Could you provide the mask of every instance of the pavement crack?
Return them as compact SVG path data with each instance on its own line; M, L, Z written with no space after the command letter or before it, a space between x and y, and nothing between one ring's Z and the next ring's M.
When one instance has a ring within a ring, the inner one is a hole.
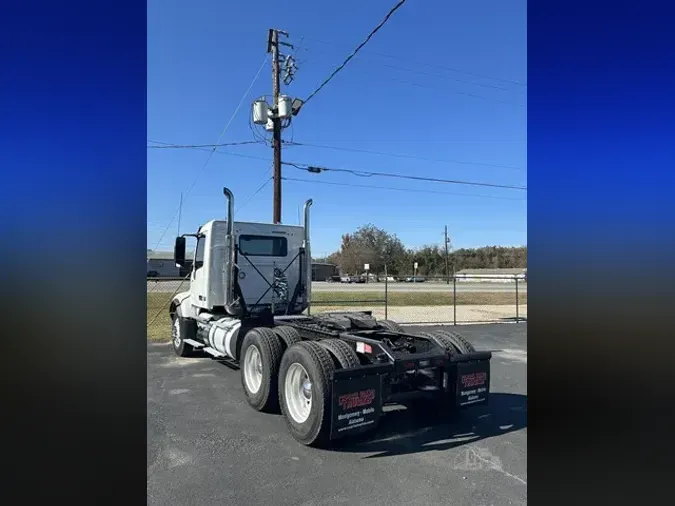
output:
M490 460L486 459L479 454L474 448L470 448L471 453L479 460L487 464L489 468L497 471L527 486L527 482L518 476L514 475L503 469L502 463L496 464Z

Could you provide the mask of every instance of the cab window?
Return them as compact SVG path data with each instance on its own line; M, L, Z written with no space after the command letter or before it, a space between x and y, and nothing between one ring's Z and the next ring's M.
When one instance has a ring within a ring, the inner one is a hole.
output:
M195 271L203 267L204 261L204 250L206 239L205 237L200 237L197 242L194 257L194 265Z
M239 251L245 255L250 256L266 256L285 257L287 254L287 239L284 237L268 236L246 235L239 236Z

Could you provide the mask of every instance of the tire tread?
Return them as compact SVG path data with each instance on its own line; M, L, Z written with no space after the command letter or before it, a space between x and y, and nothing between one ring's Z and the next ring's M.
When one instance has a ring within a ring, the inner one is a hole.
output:
M318 342L319 345L324 347L337 361L336 368L338 367L342 369L350 369L360 365L360 360L355 350L345 342L339 339L324 339Z
M444 336L453 342L453 343L460 353L472 353L476 351L473 345L465 338L460 334L456 332L452 331L442 330L438 330L437 333Z
M299 439L294 435L298 441L308 446L321 446L327 443L329 438L330 424L330 415L332 398L331 391L332 386L331 384L332 374L335 369L333 359L327 350L316 342L310 341L302 341L295 344L290 348L302 348L306 351L309 358L313 363L313 369L318 370L319 376L312 378L314 383L319 383L324 397L321 401L321 408L319 412L318 424L319 428L315 436L310 439ZM293 430L290 416L286 411L285 402L280 402L281 411L285 418L288 426ZM283 388L281 375L278 380L280 392Z
M302 341L299 332L294 328L289 326L283 325L272 327L272 330L280 339L284 349L288 348L294 344Z
M404 330L401 325L391 320L380 320L379 319L378 324L382 327L393 332L399 332L403 333L405 331Z
M431 340L443 348L451 355L455 355L459 352L453 342L445 336L431 332L420 332L418 335L425 337Z
M283 349L280 338L270 328L264 327L257 327L250 330L245 337L244 341L250 338L252 342L251 345L258 344L263 359L267 356L270 367L269 373L267 377L263 376L263 382L262 389L266 383L267 396L259 406L252 406L256 409L263 412L277 412L279 403L278 392L278 375ZM241 379L243 388L248 399L244 377L244 370L242 366ZM246 350L242 348L242 359Z
M178 320L181 326L183 318L176 313L173 313L171 320L171 341L172 347L177 356L185 358L193 356L195 354L195 350L193 346L189 344L184 341L184 337L181 333L181 344L177 349L174 343L174 329L175 321Z

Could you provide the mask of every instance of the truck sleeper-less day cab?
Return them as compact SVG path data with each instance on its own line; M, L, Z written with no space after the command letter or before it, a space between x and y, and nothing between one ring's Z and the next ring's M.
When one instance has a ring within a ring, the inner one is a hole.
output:
M310 315L311 287L311 259L309 225L310 199L304 206L304 226L234 222L234 197L229 189L223 188L228 204L227 221L213 220L202 226L196 234L187 234L176 238L174 255L177 265L185 264L186 236L196 237L197 243L189 290L174 296L170 305L173 347L178 356L188 356L199 350L240 369L242 386L248 403L256 410L270 412L281 411L294 438L302 444L323 446L338 438L374 429L383 413L382 407L400 393L423 392L448 412L488 402L491 352L477 352L468 341L455 332L439 331L411 334L392 321L375 319L370 312L332 312Z

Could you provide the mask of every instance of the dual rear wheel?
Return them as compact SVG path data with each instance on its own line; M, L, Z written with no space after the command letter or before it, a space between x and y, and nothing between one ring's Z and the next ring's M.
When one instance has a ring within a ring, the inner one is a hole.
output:
M302 341L296 330L291 327L269 329L260 327L250 330L245 337L242 345L240 359L242 384L248 403L258 411L281 412L293 437L304 445L321 446L327 443L330 435L332 390L331 379L335 369L347 369L358 366L360 362L357 354L350 345L340 339L327 339L319 341ZM450 331L421 333L446 349L450 354L474 352L473 346L460 335ZM448 403L447 395L443 395L437 406L441 412L454 411L454 402ZM387 329L395 332L399 331L395 326L386 324Z
M303 444L318 446L328 442L330 429L331 377L335 369L354 367L360 363L356 352L346 343L335 338L319 341L302 341L293 335L294 329L286 328L282 337L276 329L256 328L248 332L244 339L241 350L241 380L248 403L257 411L281 412L293 437Z

